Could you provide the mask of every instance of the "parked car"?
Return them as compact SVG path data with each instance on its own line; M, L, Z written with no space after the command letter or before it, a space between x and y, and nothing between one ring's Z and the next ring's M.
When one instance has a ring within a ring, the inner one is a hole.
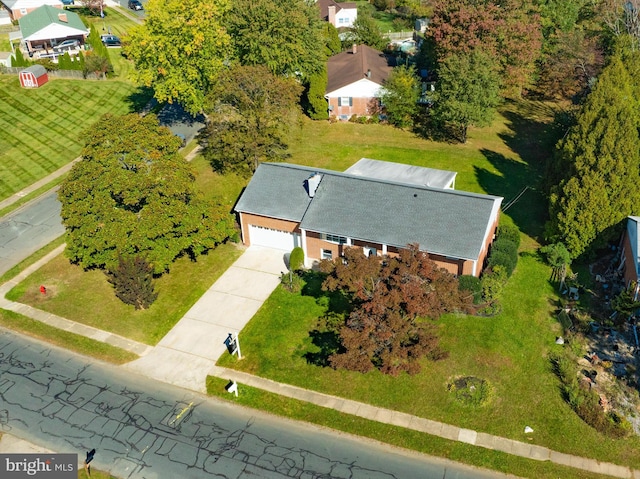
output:
M54 52L62 52L72 50L78 48L80 44L79 40L75 39L68 39L53 47Z
M138 0L129 0L128 3L128 8L136 11L143 10L143 6L141 2Z
M115 46L113 47L121 46L121 41L118 36L112 35L101 35L101 40L104 45L108 47Z
M61 0L62 4L66 6L74 5L74 0Z

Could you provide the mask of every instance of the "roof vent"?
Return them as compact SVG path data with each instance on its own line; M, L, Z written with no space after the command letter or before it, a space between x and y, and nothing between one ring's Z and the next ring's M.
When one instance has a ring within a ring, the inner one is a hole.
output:
M357 45L358 44L354 43L352 45L352 54L357 54Z
M59 13L58 16L59 21L66 23L68 23L67 13Z
M314 197L323 175L319 173L315 173L306 180L304 182L304 186L310 198Z
M368 69L366 73L366 77L369 78L371 78L371 69Z

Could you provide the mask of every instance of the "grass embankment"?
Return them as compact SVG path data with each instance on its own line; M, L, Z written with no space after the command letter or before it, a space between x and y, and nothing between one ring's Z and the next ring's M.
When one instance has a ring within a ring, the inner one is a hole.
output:
M122 364L137 359L137 355L111 345L53 327L43 323L13 312L0 309L0 326L41 340L46 342L84 355L115 364Z
M123 81L96 81L53 79L38 89L20 89L18 75L0 75L0 129L3 133L0 137L0 200L5 198L40 179L76 158L80 154L82 141L81 132L105 113L122 114L138 109L142 101L140 90L131 84Z

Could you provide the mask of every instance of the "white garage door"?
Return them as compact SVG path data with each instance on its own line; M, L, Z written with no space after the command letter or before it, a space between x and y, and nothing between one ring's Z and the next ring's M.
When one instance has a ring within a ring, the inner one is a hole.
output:
M282 250L291 251L294 247L301 246L300 235L279 230L276 230L259 226L249 225L250 244L268 247Z

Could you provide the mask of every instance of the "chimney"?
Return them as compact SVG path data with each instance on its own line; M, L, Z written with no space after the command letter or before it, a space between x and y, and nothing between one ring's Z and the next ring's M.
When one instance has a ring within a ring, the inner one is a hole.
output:
M59 13L58 16L59 21L66 23L68 23L67 13Z
M357 52L357 44L354 43L352 46L352 54L356 54Z
M331 5L329 6L328 7L328 15L327 22L335 26L336 21L336 9L335 5Z
M310 198L313 198L319 185L323 175L319 173L315 173L306 180L304 182L304 186Z

